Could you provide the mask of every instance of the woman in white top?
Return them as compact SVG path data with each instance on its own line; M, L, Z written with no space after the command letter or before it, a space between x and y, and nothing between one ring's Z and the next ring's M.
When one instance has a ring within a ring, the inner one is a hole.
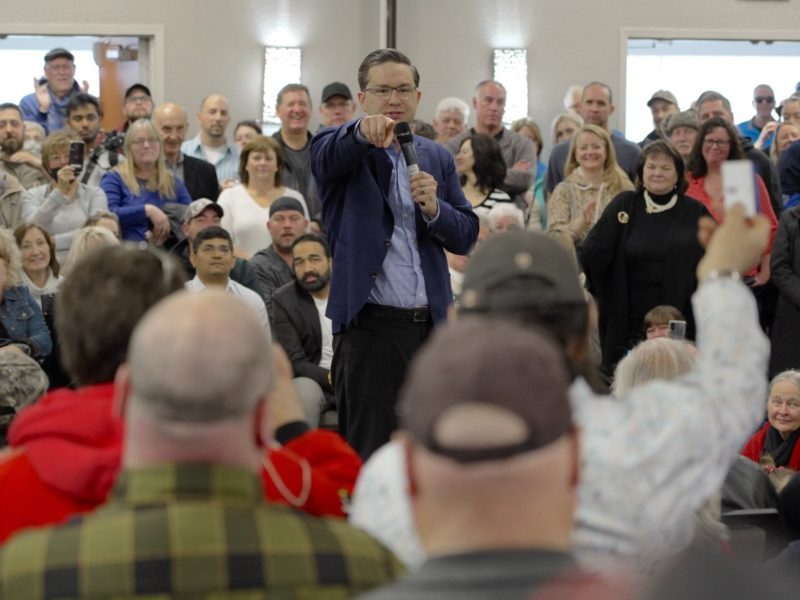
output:
M273 202L284 196L297 199L302 205L306 219L309 219L308 209L302 194L283 185L281 175L283 160L279 144L273 137L258 136L244 145L240 157L239 175L242 183L222 191L217 202L224 209L224 215L221 220L221 226L230 233L238 256L248 259L258 251L267 247L273 242L266 226L269 219L269 209Z
M56 258L60 261L65 258L73 238L86 219L99 212L108 210L106 195L102 189L81 184L78 176L69 165L69 149L72 139L66 132L56 132L46 137L42 150L42 163L53 178L53 183L32 188L23 194L22 218L25 223L35 223L43 227L54 236Z
M22 270L21 276L23 284L27 287L34 299L41 308L43 296L55 294L63 278L59 275L60 267L55 255L55 247L53 239L47 231L42 226L32 223L28 223L19 226L13 233L21 254Z

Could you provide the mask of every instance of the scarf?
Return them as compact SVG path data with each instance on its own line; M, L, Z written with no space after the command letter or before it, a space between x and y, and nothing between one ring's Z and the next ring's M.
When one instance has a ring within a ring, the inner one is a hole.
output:
M21 274L22 276L23 284L27 287L34 299L41 309L42 303L41 299L43 295L55 294L63 278L62 276L55 277L50 269L48 269L48 277L45 283L42 287L37 286L28 276L23 270Z
M767 432L763 452L767 453L773 458L776 467L787 467L796 443L800 437L800 429L796 430L790 434L786 441L781 437L779 432L773 427L770 427Z

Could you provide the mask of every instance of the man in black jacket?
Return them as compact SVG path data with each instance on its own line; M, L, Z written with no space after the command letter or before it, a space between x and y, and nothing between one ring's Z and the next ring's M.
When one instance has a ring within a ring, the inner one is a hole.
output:
M323 391L327 405L331 405L335 399L330 377L330 365L333 354L331 320L325 315L330 285L332 262L327 241L324 237L314 234L306 234L296 240L292 248L295 280L279 288L273 298L271 317L273 338L283 347L292 363L295 376L309 378L315 381Z
M188 120L185 110L179 105L172 103L166 103L158 106L153 113L153 118L162 142L164 156L168 167L173 174L184 182L193 201L205 197L215 202L219 194L219 186L216 171L213 165L203 160L185 155L181 151L181 146L185 139L188 126Z

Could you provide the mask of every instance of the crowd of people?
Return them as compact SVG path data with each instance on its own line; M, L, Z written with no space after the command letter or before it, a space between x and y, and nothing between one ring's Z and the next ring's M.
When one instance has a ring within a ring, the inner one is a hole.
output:
M125 90L121 131L101 131L103 104L75 80L74 56L65 48L48 51L34 93L0 107L0 448L0 565L0 596L13 598L212 597L237 592L255 597L480 598L664 597L663 586L709 560L707 598L741 575L770 576L761 593L781 593L800 568L800 293L800 92L779 103L768 84L754 88L755 117L737 124L724 94L708 90L682 112L673 93L658 89L647 103L655 128L638 144L610 126L614 92L601 81L570 87L551 127L554 146L546 150L541 128L532 118L505 121L506 88L494 79L477 83L471 103L452 96L439 101L430 125L415 118L422 94L420 73L409 58L395 49L374 50L359 64L357 94L338 81L322 88L319 131L309 131L313 100L303 83L286 84L276 99L280 129L268 136L254 119L231 125L229 101L215 92L198 102L196 137L188 139L188 109L171 102L156 104L148 87L138 82ZM752 162L754 197L725 201L725 161ZM736 535L744 527L757 528L763 538Z

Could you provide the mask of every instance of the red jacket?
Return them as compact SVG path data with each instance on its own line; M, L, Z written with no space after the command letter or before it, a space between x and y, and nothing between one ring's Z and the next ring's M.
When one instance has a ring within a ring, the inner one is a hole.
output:
M741 452L742 455L757 463L760 461L764 446L767 433L771 425L767 421L761 429L754 434L746 444ZM800 470L800 443L796 443L791 455L787 468L795 470Z
M123 436L123 422L112 414L113 384L100 384L75 391L64 389L48 394L16 418L9 431L9 448L0 455L0 544L17 530L33 526L59 523L73 514L90 510L105 501L120 467ZM265 461L270 461L274 469L262 468L265 496L271 501L292 504L285 496L306 499L300 507L310 514L344 516L343 501L351 493L361 466L360 457L336 434L328 431L312 430L267 453Z

